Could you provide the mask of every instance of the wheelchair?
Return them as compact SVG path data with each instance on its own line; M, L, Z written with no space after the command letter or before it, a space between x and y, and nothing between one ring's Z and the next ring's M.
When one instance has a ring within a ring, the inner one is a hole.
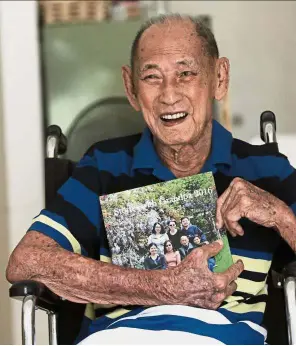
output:
M48 315L49 333L49 344L53 345L60 344L73 344L78 336L85 308L85 304L72 303L59 297L52 292L43 284L32 280L15 282L10 288L9 293L10 297L22 301L22 344L27 345L35 344L35 309L45 310ZM267 344L289 344L296 345L296 262L295 255L284 241L283 245L275 255L267 281L269 293L263 323L267 330ZM46 205L53 199L58 188L70 177L76 162L77 153L67 156L67 139L71 144L73 133L79 133L78 129L81 123L84 131L95 128L90 120L95 118L88 116L89 111L96 111L103 105L116 103L118 107L122 106L126 115L131 119L130 115L133 111L124 98L112 99L96 102L85 109L71 128L66 137L58 126L52 125L47 130L47 150L45 162ZM261 114L260 123L260 135L263 142L272 144L277 152L276 133L276 123L275 116L271 111L266 111ZM128 126L124 125L119 136L125 136L129 134L140 132L144 126L143 122L138 122ZM104 138L98 138L91 143L85 143L84 152L96 141L115 137L112 131L106 134L103 130ZM119 108L115 114L118 120ZM89 142L93 136L87 136ZM104 123L97 119L98 124Z

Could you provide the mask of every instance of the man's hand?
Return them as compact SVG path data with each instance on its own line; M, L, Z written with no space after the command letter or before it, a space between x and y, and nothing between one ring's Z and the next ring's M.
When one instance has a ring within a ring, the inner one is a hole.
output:
M170 295L170 302L173 304L180 304L200 307L210 309L217 309L226 297L230 296L237 288L235 281L244 268L243 263L239 261L231 266L223 273L214 273L209 270L207 260L220 252L223 246L222 241L217 241L194 250L176 267L170 271L172 281L167 293Z
M224 224L232 236L240 235L243 236L244 232L238 221L243 217L247 218L252 221L260 225L267 227L279 228L279 224L281 219L285 214L290 213L289 207L283 202L271 194L263 190L240 178L235 178L222 195L218 198L217 205L216 220L217 228L221 228Z

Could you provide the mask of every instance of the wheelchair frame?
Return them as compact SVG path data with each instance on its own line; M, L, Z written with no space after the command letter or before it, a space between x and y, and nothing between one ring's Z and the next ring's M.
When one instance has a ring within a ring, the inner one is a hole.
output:
M59 311L59 307L63 299L53 293L43 284L32 280L15 282L10 288L9 293L10 297L22 301L22 345L35 345L35 310L39 309L43 310L48 314L49 340L49 345L57 345L58 341L57 320ZM282 274L277 274L273 280L276 286L284 289L286 315L288 330L288 340L290 345L296 345L296 260L283 269ZM47 158L56 158L59 154L63 154L66 150L66 138L62 133L58 126L53 125L48 128L47 145ZM260 129L261 139L266 143L276 143L276 123L275 116L271 111L266 111L261 114L260 121Z

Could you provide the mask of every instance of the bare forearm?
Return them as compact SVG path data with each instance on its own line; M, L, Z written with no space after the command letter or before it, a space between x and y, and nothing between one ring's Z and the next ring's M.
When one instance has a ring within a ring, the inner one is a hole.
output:
M162 304L168 302L169 294L165 292L165 287L168 287L168 275L163 271L148 271L133 269L128 269L110 264L97 261L72 253L63 249L51 240L52 244L44 248L35 246L27 249L25 261L17 261L16 256L12 256L10 260L8 279L12 281L27 279L31 279L42 282L54 292L59 295L69 300L77 302L92 302L100 304L143 305L153 305Z
M276 229L277 229L283 239L287 242L294 252L296 252L296 218L294 214L291 209L286 206L285 205L281 210L279 214L279 219L276 225Z

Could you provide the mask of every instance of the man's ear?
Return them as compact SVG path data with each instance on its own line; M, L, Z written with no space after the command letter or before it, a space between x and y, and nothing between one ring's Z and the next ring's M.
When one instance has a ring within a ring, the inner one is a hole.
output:
M218 59L216 63L215 90L215 99L219 101L223 99L223 98L226 94L228 90L230 73L230 67L229 60L223 57Z
M122 67L122 75L125 91L127 97L131 105L136 111L140 111L140 107L138 102L136 96L134 88L132 73L131 68L128 66L126 65Z

